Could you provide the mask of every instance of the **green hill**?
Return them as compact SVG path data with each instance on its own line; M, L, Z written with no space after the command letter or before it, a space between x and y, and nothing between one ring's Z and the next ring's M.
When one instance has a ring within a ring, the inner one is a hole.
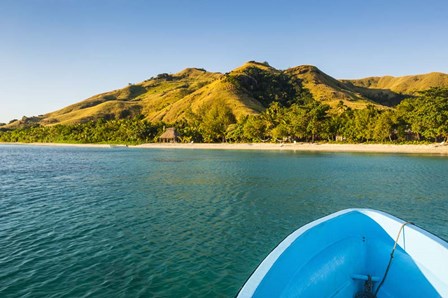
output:
M448 74L436 72L426 74L405 76L397 77L389 76L375 77L371 77L355 80L342 80L342 82L347 82L359 87L374 89L383 89L405 94L412 94L418 91L426 90L432 87L444 87L448 86Z
M216 104L225 105L237 119L244 116L261 112L274 100L288 106L296 101L304 101L310 93L314 99L327 103L334 108L341 100L346 106L356 109L363 108L370 104L380 107L396 105L407 95L436 86L448 86L448 74L438 73L400 77L373 77L357 80L338 80L326 74L314 66L308 65L294 67L283 71L274 68L265 63L250 61L226 74L209 72L203 69L189 68L175 74L162 74L139 83L130 85L123 88L99 94L59 110L37 117L24 118L7 126L12 127L32 122L47 125L81 123L98 119L122 119L141 115L152 122L162 121L166 123L176 122L190 112L197 113Z
M44 124L57 124L55 123L67 124L87 121L100 118L128 118L136 115L143 114L147 119L152 120L156 119L162 111L179 100L211 83L222 76L221 74L207 72L200 69L186 69L174 75L165 74L161 74L154 78L110 92L99 94L78 103L69 106L60 110L44 115L42 122Z
M448 87L448 75L443 73L435 72L426 74L405 76L397 77L389 76L375 77L371 77L355 80L340 80L354 90L377 102L388 105L397 105L405 96L412 95L419 91L427 90L433 87Z
M346 84L326 74L314 66L308 65L304 65L288 69L285 71L288 75L297 78L302 81L304 87L308 89L316 100L324 102L334 107L341 101L346 105L354 109L363 108L370 104L376 104L376 103L364 95L358 92Z

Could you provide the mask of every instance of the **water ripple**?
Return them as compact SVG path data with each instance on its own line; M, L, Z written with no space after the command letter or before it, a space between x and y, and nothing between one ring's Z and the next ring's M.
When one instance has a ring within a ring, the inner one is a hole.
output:
M262 259L286 236L301 225L332 212L348 207L366 207L380 209L412 221L444 238L448 238L446 210L448 206L446 195L448 188L445 181L448 171L448 158L393 155L332 154L302 154L290 152L229 152L225 151L123 150L8 146L0 146L0 195L0 297L226 297L233 296Z

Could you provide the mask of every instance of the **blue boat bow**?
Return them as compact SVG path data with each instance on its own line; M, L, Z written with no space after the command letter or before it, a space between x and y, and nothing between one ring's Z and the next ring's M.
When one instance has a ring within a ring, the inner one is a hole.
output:
M273 250L252 274L239 293L237 297L407 297L448 297L448 245L445 241L414 225L408 224L402 220L383 212L369 209L346 209L307 224L290 235Z

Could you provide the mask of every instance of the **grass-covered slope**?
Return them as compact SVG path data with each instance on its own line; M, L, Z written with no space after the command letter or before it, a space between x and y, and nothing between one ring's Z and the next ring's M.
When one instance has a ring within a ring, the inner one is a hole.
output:
M412 94L418 91L428 90L432 87L444 87L448 86L448 74L436 72L426 74L405 76L397 77L389 76L375 77L371 77L355 80L342 80L342 82L347 82L359 87L373 89L378 89L389 90L397 93L408 94Z
M387 76L379 77L372 77L356 80L337 80L329 76L313 66L304 65L286 70L286 73L301 79L305 87L309 89L313 95L315 99L326 102L333 107L340 99L348 106L355 108L361 108L370 103L388 106L394 106L400 103L406 97L413 95L417 92L427 90L433 87L448 87L448 74L435 72L427 74L398 77Z
M137 84L131 85L124 88L97 95L57 111L44 115L42 124L67 124L87 121L100 118L112 118L119 119L132 117L136 115L142 114L147 118L151 120L162 110L186 96L192 93L213 81L223 75L215 73L210 73L200 69L187 69L174 75L165 74L161 74L156 77Z
M303 65L297 67L291 68L285 71L286 74L301 81L304 87L308 89L316 100L324 102L334 108L341 100L346 106L356 109L365 107L369 104L376 104L372 100L352 88L346 84L326 74L314 66L308 65Z
M171 106L222 77L222 74L208 72L202 69L189 68L173 75L163 74L158 76L158 78L145 81L143 85L148 91L140 97L142 107L143 105L142 113L148 120L153 121L163 120L166 112Z
M209 107L217 103L226 105L238 120L242 116L262 112L273 100L285 100L291 96L291 92L285 92L287 88L292 89L285 82L287 78L282 72L262 63L249 62L227 74L208 72L202 69L189 68L175 74L161 74L156 77L137 84L131 85L124 88L97 95L57 111L44 115L41 121L43 125L66 124L84 122L100 118L113 119L127 118L141 114L147 119L154 122L161 121L172 123L184 117L189 112L196 113L204 107Z
M342 80L340 81L349 86L353 90L383 105L394 106L398 104L406 97L415 95L417 92L427 90L433 87L444 87L448 86L448 75L443 73L434 72L426 74L405 76L399 77L388 76L376 77L371 77L355 80Z
M140 115L152 122L162 121L168 123L174 123L190 113L200 113L216 104L223 105L238 119L244 116L261 112L275 101L286 107L294 103L303 104L312 97L335 108L341 100L347 106L357 110L371 104L379 107L396 105L407 95L434 87L448 87L448 75L441 73L400 77L373 77L357 80L338 80L326 74L314 66L307 65L299 66L282 71L274 68L265 63L250 61L226 74L210 72L196 68L188 68L176 74L162 74L139 83L130 85L123 88L99 94L56 111L37 117L25 117L6 126L11 128L28 124L37 124L47 125L80 123L100 119L124 119Z
M239 86L233 78L245 68L244 66L225 75L222 74L216 77L214 81L205 85L191 93L187 94L178 100L170 104L166 104L163 109L155 111L153 114L149 113L150 120L157 121L161 120L168 123L173 122L183 117L190 112L197 113L204 107L210 107L216 104L223 104L228 107L237 119L243 116L260 112L264 109L263 105L250 94Z
M204 107L210 107L216 104L221 103L230 108L231 111L237 119L243 116L260 112L264 109L260 103L241 91L235 86L223 77L196 91L195 92L184 97L163 109L154 115L151 120L161 120L168 123L171 123L183 117L189 112L197 113Z

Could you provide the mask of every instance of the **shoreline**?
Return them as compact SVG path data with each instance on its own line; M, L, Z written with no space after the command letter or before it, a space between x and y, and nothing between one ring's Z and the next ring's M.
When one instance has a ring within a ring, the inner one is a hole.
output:
M108 148L116 145L111 144L86 144L66 143L39 143L35 142L31 143L13 142L0 142L0 145L7 145L28 146L36 146L57 147L70 147L91 148ZM125 147L125 145L117 145L115 146Z
M163 149L197 149L220 150L262 150L312 152L322 152L371 153L391 153L414 154L423 154L448 155L448 145L436 144L415 145L411 144L407 145L381 144L345 144L313 143L287 143L281 144L259 143L239 143L235 144L223 143L221 144L207 143L190 144L186 143L169 143L165 144L161 143L153 143L134 146L136 148Z
M255 150L278 151L324 152L369 153L388 153L419 154L448 155L448 145L438 143L421 145L407 144L400 145L390 144L340 144L318 143L286 143L282 144L260 143L168 143L152 143L137 145L129 145L127 148L126 145L104 144L77 144L55 143L0 143L0 145L46 146L61 147L103 148L124 148L163 149L188 149L211 150Z

